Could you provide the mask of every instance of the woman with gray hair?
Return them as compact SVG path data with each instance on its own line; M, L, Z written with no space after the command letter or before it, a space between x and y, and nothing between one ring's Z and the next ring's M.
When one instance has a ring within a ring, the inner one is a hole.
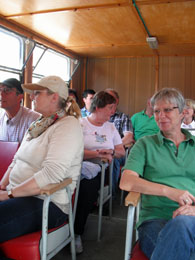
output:
M74 100L68 96L68 89L66 83L60 78L56 76L49 76L42 79L37 84L23 84L23 90L31 94L35 109L39 114L43 115L31 124L12 162L0 183L0 242L6 241L22 235L41 230L42 226L42 208L44 196L40 194L41 188L49 184L62 182L65 178L72 178L71 191L74 191L80 172L81 164L83 157L83 136L81 127L78 119L80 115L80 109ZM57 227L65 221L69 213L68 194L63 188L52 196L49 208L49 228Z
M191 99L186 99L185 102L186 103L184 109L184 119L181 125L181 128L187 129L192 135L195 135L195 119L194 121L195 113L195 101Z
M154 111L155 119L161 131L154 135L144 137L137 141L132 149L126 164L124 170L120 184L121 189L128 191L133 191L142 193L142 197L140 217L137 226L139 234L140 247L147 257L152 260L175 260L189 260L195 249L195 188L195 138L187 131L180 128L184 116L183 111L185 105L185 101L182 95L177 89L166 88L161 90L153 96L151 101Z

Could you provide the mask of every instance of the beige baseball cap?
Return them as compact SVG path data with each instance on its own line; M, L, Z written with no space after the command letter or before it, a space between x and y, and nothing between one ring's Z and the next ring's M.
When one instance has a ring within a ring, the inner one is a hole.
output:
M41 90L48 89L55 93L58 93L60 97L64 98L66 100L68 97L68 84L58 76L48 76L43 78L36 83L30 83L22 84L22 87L24 91L30 94L31 94L36 90Z

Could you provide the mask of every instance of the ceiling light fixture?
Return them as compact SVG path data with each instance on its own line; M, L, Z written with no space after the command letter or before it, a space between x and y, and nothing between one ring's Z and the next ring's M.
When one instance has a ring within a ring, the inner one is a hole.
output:
M148 43L150 47L150 48L154 49L158 49L158 41L156 37L147 37L146 40Z

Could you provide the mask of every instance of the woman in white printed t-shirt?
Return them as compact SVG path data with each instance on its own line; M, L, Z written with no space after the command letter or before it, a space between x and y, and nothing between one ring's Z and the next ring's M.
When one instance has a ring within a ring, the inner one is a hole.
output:
M100 91L94 95L91 105L90 110L91 114L87 117L81 119L81 124L83 129L84 141L84 160L83 164L78 203L77 208L75 223L76 245L76 249L77 253L81 253L83 250L82 244L80 236L83 234L86 221L89 214L92 209L94 204L97 199L98 195L98 191L100 187L100 172L101 168L98 164L101 160L101 158L107 158L110 163L114 157L119 158L125 155L125 151L122 142L121 138L118 132L113 123L108 122L112 114L115 107L116 102L113 96L104 91Z

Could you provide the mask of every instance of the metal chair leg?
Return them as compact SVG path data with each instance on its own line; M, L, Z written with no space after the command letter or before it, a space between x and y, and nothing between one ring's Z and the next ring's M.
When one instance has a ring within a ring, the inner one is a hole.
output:
M69 225L70 229L71 241L71 250L72 260L76 260L76 256L75 241L74 226L74 221L72 207L72 203L71 198L72 198L70 189L69 187L65 188L67 189L69 198L70 198L69 209L70 207L69 214Z
M41 260L46 260L47 258L47 242L48 226L48 213L50 200L50 196L46 196L46 197L43 204L43 208L42 223L42 253Z
M129 148L126 148L125 153L125 164L128 157L131 147L127 147ZM124 190L121 190L121 196L120 201L120 205L123 205L124 197ZM122 171L121 173L121 178L122 176Z
M113 168L114 160L112 160L112 162L109 167L109 196L108 194L109 198L109 216L111 219L112 215L112 180Z
M112 215L112 180L113 164L113 160L112 162L109 166L109 191L107 196L105 198L104 195L105 175L105 171L108 163L102 162L101 167L102 167L101 176L100 193L99 202L99 207L98 224L98 231L97 240L100 241L101 234L102 220L103 205L109 200L109 216L111 219Z
M103 193L105 178L105 174L106 164L104 163L102 163L101 179L100 188L100 192L99 207L98 222L98 231L97 240L100 241L101 232L102 218L103 202Z
M124 260L128 260L130 259L130 255L132 248L133 231L134 218L135 208L136 207L130 206L129 205L127 219L126 236L125 251L125 255Z

